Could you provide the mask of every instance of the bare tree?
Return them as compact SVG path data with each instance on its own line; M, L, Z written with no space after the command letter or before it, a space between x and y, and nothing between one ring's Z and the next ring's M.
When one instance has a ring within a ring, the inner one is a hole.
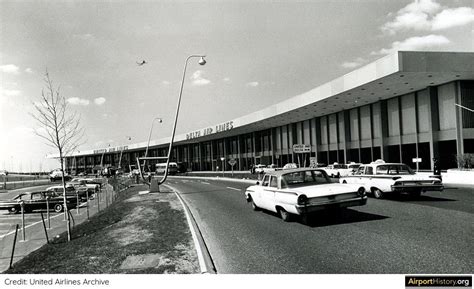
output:
M62 183L63 187L64 213L67 220L67 224L68 242L71 238L70 217L68 211L66 196L66 185L64 173L64 158L72 153L79 145L83 144L81 141L84 135L84 131L80 124L80 116L75 112L71 112L67 102L65 96L60 93L60 87L55 88L51 79L47 71L44 78L45 87L42 91L41 96L41 101L32 103L35 109L31 115L38 123L42 128L35 131L36 135L43 139L47 145L57 149L59 155L59 159L61 167Z

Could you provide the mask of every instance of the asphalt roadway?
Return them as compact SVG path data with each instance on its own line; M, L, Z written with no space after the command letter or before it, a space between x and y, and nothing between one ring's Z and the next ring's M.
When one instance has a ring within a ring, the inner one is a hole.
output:
M367 206L349 208L341 214L317 213L306 226L297 221L286 223L273 213L262 211L254 212L244 198L244 191L248 184L221 180L206 180L173 178L167 182L169 186L179 191L190 208L202 233L218 273L322 273L326 274L337 273L367 274L378 273L403 274L449 274L472 273L474 268L473 226L474 222L474 187L447 188L442 192L428 192L418 199L412 199L405 197L393 197L381 200L369 198Z

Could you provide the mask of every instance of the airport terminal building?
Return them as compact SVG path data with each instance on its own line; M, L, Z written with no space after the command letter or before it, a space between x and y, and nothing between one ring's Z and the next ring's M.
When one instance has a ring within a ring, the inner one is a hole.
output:
M226 171L231 170L247 170L253 165L259 164L283 166L287 163L297 163L305 165L357 162L368 163L377 159L383 159L388 162L403 162L415 168L414 159L418 160L420 169L433 170L433 158L437 158L442 169L457 167L456 155L474 152L474 95L474 52L407 52L394 53L302 94L241 117L176 136L171 159L194 171L206 171L221 170L224 163ZM66 167L69 172L93 172L98 166L122 168L126 171L136 163L136 158L145 155L147 142L124 146L77 152L66 158ZM166 156L170 139L151 140L147 156ZM155 160L148 163L156 164Z

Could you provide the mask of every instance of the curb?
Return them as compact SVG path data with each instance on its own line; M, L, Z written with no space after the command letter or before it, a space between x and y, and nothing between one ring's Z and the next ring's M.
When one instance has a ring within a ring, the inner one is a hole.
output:
M218 274L209 251L199 228L195 219L186 203L180 195L178 190L171 186L166 184L163 185L167 187L173 191L179 200L183 207L188 224L196 249L199 263L201 271L201 274Z

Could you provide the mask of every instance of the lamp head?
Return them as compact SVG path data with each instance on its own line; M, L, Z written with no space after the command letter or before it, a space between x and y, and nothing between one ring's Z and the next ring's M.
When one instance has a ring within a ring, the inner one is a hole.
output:
M204 56L201 56L198 62L200 65L205 65L206 63L206 59L205 61Z

